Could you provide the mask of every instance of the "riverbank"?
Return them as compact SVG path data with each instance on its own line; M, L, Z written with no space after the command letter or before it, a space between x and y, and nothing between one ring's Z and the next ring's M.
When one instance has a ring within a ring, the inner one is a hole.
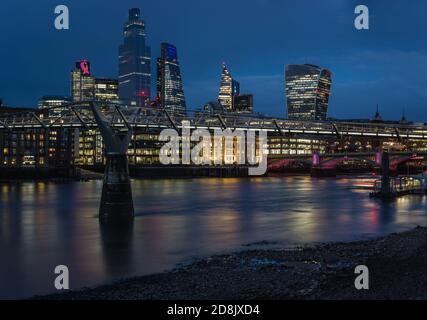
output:
M134 278L96 288L47 296L38 298L46 299L427 299L427 228L418 227L413 230L372 240L346 243L332 243L281 250L267 250L251 249L230 254L216 255L164 273ZM354 270L356 266L362 264L368 266L370 274L370 290L355 290L354 283L355 277Z
M101 180L103 179L103 173L96 172L79 168L70 169L53 169L46 167L39 168L33 167L14 168L4 167L0 167L0 183L31 182L41 182L45 181L54 182L73 182L78 181Z

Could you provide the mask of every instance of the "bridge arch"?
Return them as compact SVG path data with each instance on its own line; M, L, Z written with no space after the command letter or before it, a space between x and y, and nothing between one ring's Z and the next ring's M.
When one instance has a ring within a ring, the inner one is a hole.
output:
M340 164L346 161L351 160L358 160L367 162L375 166L376 165L376 161L371 159L368 157L355 157L343 156L343 157L328 159L320 162L319 166L320 168L329 169L334 169Z
M301 165L309 165L310 163L309 159L288 158L283 158L285 159L275 159L269 160L268 164L267 169L269 172L274 171L279 171L291 166L292 165L296 165L300 164Z
M412 161L418 160L422 160L426 159L422 156L418 156L419 155L415 154L412 155L400 157L396 157L390 160L390 170L393 171L397 171L398 166L401 164L403 164Z

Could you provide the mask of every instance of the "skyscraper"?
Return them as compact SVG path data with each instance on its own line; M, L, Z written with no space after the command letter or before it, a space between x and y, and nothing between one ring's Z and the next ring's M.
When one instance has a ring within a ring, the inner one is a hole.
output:
M157 96L161 106L163 108L174 113L185 114L186 108L182 79L178 59L177 50L175 46L167 43L161 43L161 55L157 60Z
M150 48L146 43L145 22L140 17L140 11L137 7L129 10L129 19L124 25L124 42L119 48L119 95L121 100L132 105L143 106L148 106L151 94L151 52Z
M118 80L116 79L100 78L96 78L95 81L95 99L99 101L113 102L117 102L119 101L118 90Z
M218 100L225 110L232 111L234 108L234 97L240 93L240 85L237 81L233 79L224 62L222 68L221 80L219 93Z
M91 74L90 67L90 62L86 60L76 61L75 68L71 73L71 94L73 102L79 102L87 100L93 100L95 93L95 82L94 78Z
M331 71L322 68L318 66L307 64L302 65L287 65L285 75L288 117L289 119L298 120L326 120L332 79L332 75Z

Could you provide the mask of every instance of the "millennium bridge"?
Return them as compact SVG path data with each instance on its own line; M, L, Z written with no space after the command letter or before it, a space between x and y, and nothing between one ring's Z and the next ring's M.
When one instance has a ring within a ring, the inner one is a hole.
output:
M159 151L162 143L157 140L162 129L171 128L179 132L183 127L183 120L188 121L190 129L206 129L212 131L219 129L266 131L268 138L268 170L276 170L297 164L308 163L312 166L328 169L351 159L379 165L379 152L386 150L390 151L392 169L404 162L422 160L427 153L427 128L426 124L328 121L299 121L276 118L225 113L221 114L213 114L201 111L188 111L186 115L175 114L163 109L129 107L121 104L98 101L86 101L63 106L22 112L0 113L0 166L4 168L21 167L71 167L78 166L87 167L105 164L104 143L91 105L98 106L109 125L113 130L132 131L127 154L131 166L151 166L159 164Z
M66 106L38 109L31 111L6 113L0 114L0 130L21 130L30 128L35 129L81 128L89 129L98 127L92 112L89 107L89 103L99 104L104 114L110 119L112 125L117 127L148 128L180 128L183 120L189 121L192 128L203 128L208 129L223 128L250 130L264 130L286 136L292 135L305 136L331 137L338 139L347 137L390 138L400 141L402 139L416 139L427 140L427 126L423 124L398 124L365 122L321 121L299 121L269 117L256 117L243 114L229 114L225 113L213 115L207 112L199 111L187 111L191 115L186 116L170 113L164 109L138 107L129 107L116 103L107 103L100 101L92 101L88 102L72 103ZM56 117L50 114L61 108L61 115Z

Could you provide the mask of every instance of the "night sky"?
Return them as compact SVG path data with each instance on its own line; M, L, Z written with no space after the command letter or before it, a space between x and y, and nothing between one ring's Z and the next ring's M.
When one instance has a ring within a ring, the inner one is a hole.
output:
M254 94L255 110L262 113L281 117L285 116L284 65L292 63L305 63L318 64L331 70L334 74L332 93L328 116L340 118L372 118L377 103L384 119L400 119L404 107L408 120L427 121L427 2L423 0L364 1L342 0L165 0L161 1L109 0L24 0L0 0L0 60L2 64L0 75L0 96L8 106L35 106L39 97L46 94L69 95L69 73L77 59L85 58L91 61L93 74L98 77L117 77L118 68L117 59L118 46L122 40L122 28L130 7L139 7L147 27L148 41L152 48L152 75L156 74L154 59L158 56L162 40L177 45L188 109L196 109L206 102L217 98L222 61L226 62L233 77L240 82L241 92ZM367 4L371 14L370 31L359 31L354 28L354 9L357 4ZM62 3L70 8L70 30L59 31L54 28L54 7Z

